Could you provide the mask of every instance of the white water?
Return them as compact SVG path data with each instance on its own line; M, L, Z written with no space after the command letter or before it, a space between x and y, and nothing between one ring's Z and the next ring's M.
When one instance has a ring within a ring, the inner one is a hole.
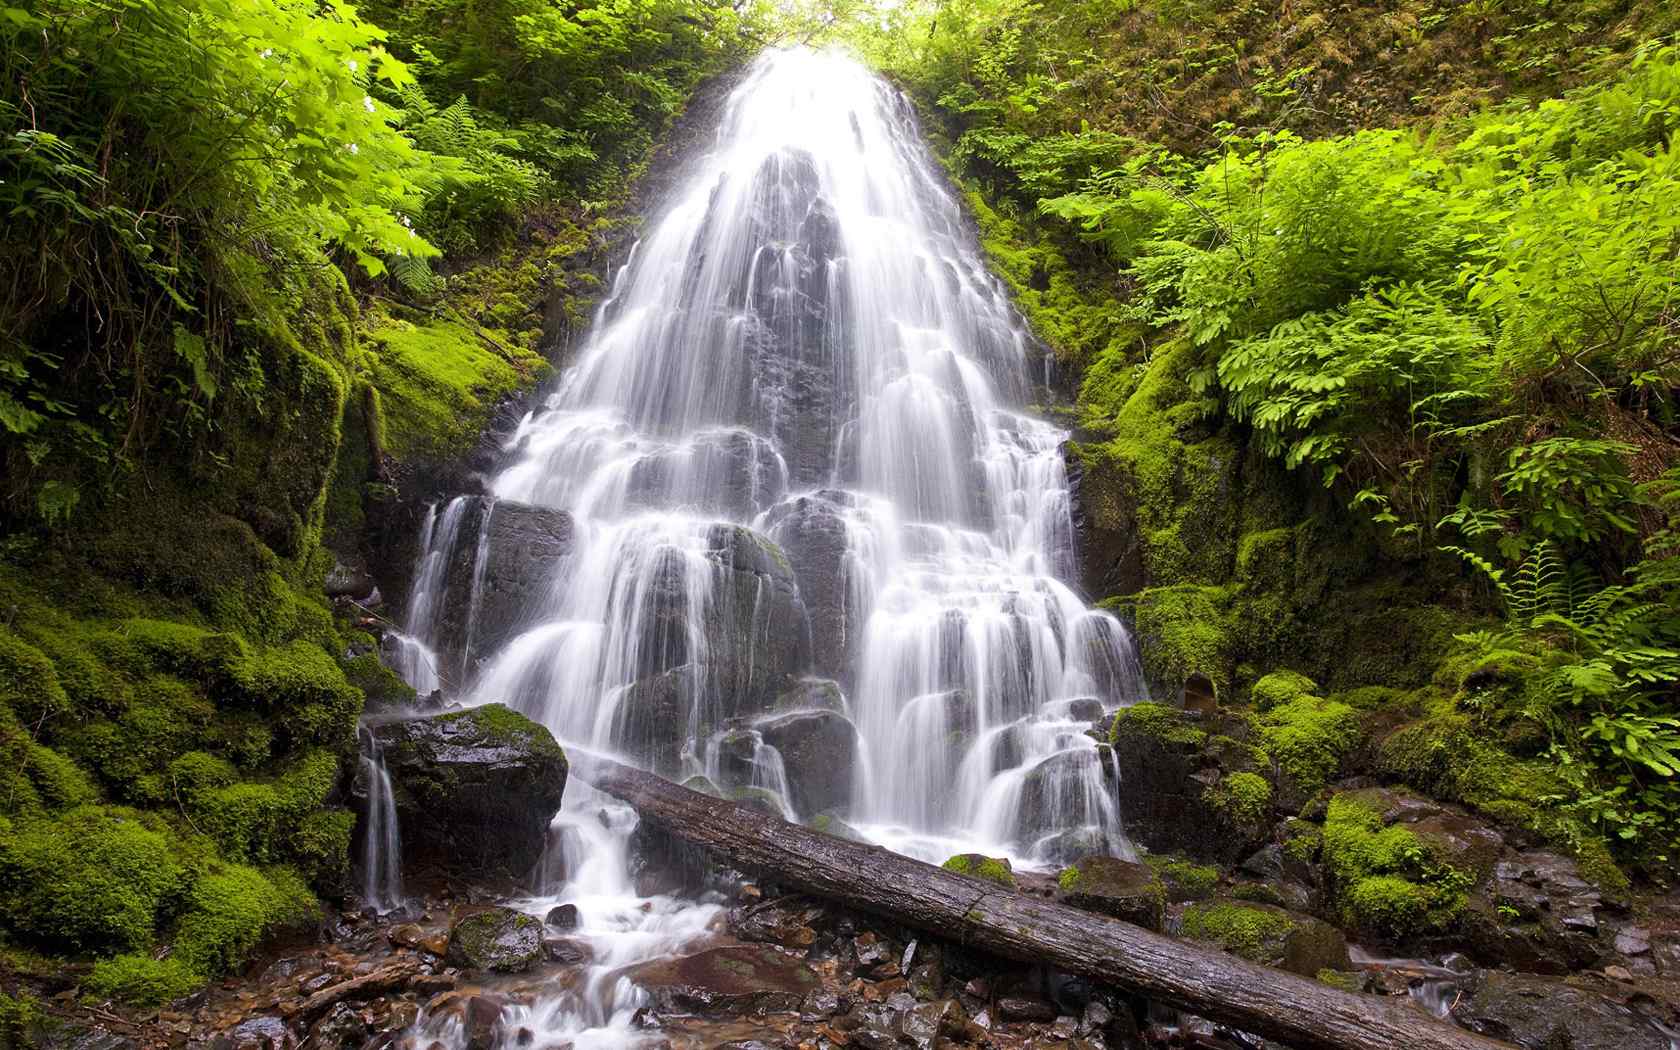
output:
M759 58L727 102L716 141L619 272L588 343L547 402L520 425L493 497L569 512L576 547L526 619L532 628L462 667L473 678L467 702L506 702L549 726L567 746L616 755L674 776L709 775L726 789L767 788L790 817L792 768L759 735L780 691L811 673L840 679L859 739L845 818L883 845L936 862L972 849L1043 867L1095 849L1127 855L1111 763L1086 732L1092 713L1143 697L1131 641L1111 615L1087 607L1068 585L1074 545L1061 430L1024 412L1041 361L921 143L906 101L846 57L787 50ZM715 919L713 910L635 897L623 858L634 817L572 781L562 813L566 880L556 895L529 902L539 914L555 900L577 903L598 959L583 982L520 1016L545 1041L618 1045L639 994L613 977L626 963L673 953ZM429 517L407 627L429 657L460 514L454 502ZM754 732L749 775L727 782L716 743L740 730Z
M363 726L358 733L362 748L360 773L367 783L361 863L363 901L381 915L402 908L404 897L401 864L400 833L393 786L377 739Z

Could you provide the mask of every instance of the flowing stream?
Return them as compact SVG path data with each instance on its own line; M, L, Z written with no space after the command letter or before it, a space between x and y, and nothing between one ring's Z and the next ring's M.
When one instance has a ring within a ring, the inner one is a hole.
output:
M1044 869L1095 851L1128 856L1112 759L1086 730L1106 711L1144 696L1136 659L1122 625L1070 590L1075 547L1061 429L1026 412L1050 367L984 262L961 209L923 146L907 100L845 56L791 49L756 60L725 104L715 142L651 224L616 279L588 340L549 398L520 425L487 500L447 502L430 510L409 605L403 671L425 692L458 668L464 702L505 702L548 726L568 747L605 753L730 796L758 799L793 820L828 816L891 848L937 863L958 852L980 851ZM620 1045L638 997L618 976L627 964L677 951L715 921L716 908L636 895L625 858L634 816L573 781L556 824L559 880L529 907L576 903L597 958L585 979L520 1019L547 1041ZM503 570L496 529L536 520L566 545L538 571ZM520 584L517 610L502 610L511 578ZM452 644L446 611L468 610Z

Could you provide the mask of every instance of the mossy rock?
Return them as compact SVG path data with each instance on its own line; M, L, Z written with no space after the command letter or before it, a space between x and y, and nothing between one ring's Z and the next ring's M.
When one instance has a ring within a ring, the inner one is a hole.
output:
M1264 712L1304 696L1315 696L1318 692L1318 685L1307 676L1294 671L1283 670L1270 673L1259 679L1251 688L1251 700L1257 709Z
M1252 838L1258 837L1270 826L1273 802L1273 787L1264 777L1252 772L1229 773L1204 791L1203 800L1221 815L1230 826L1243 830Z
M1106 856L1089 856L1062 870L1058 877L1059 899L1070 906L1106 915L1154 930L1162 929L1166 897L1166 887L1149 865Z
M1213 866L1196 864L1181 857L1150 855L1144 861L1154 869L1164 888L1169 902L1178 903L1210 899L1214 895L1219 883L1219 869Z
M1216 901L1193 904L1186 908L1181 919L1181 933L1190 939L1207 941L1250 960L1311 977L1324 969L1351 970L1346 940L1338 930L1321 920L1268 904L1247 902Z
M1345 760L1362 741L1363 729L1359 712L1345 703L1320 698L1305 692L1295 692L1278 702L1260 717L1260 740L1278 769L1280 801L1289 809L1296 810L1340 773Z
M1009 889L1014 889L1017 885L1010 861L1006 858L995 858L973 853L954 855L941 865L945 870L987 881Z
M1451 930L1463 911L1475 876L1452 866L1408 826L1385 823L1385 793L1377 790L1338 793L1329 801L1323 830L1322 853L1336 903L1346 924L1371 937L1392 943Z
M541 959L543 924L540 919L508 908L498 907L473 913L458 920L451 929L446 958L451 964L470 969L500 972L521 972L529 969Z

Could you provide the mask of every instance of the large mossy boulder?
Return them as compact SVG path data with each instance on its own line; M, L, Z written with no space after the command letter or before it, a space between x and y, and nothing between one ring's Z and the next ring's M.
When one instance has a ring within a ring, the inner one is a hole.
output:
M471 969L501 972L520 972L528 969L542 958L543 922L534 916L503 907L496 907L468 915L458 920L450 931L447 958L451 964Z
M454 874L523 878L540 858L548 825L560 805L568 770L567 757L547 729L497 703L425 716L370 724L391 778L399 819L405 866L437 865Z
M1339 930L1317 918L1266 904L1220 900L1189 905L1181 916L1181 932L1186 938L1209 942L1250 960L1308 976L1315 976L1322 970L1346 971L1352 968L1346 940Z
M1149 702L1119 709L1108 722L1108 735L1119 777L1121 805L1128 835L1136 842L1157 853L1181 853L1198 860L1230 865L1258 848L1269 830L1272 801L1261 753L1249 740L1254 730L1247 719L1235 714L1190 712Z
M1089 856L1064 869L1058 877L1059 899L1070 906L1120 919L1154 930L1161 930L1167 894L1162 881L1150 866L1109 856Z

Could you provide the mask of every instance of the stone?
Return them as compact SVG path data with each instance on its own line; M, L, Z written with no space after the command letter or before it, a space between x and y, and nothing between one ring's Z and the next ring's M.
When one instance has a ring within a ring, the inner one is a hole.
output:
M1277 967L1305 976L1315 976L1322 970L1353 970L1345 936L1335 927L1315 917L1273 905L1249 901L1216 900L1188 906L1180 917L1183 937L1209 942L1253 961Z
M245 1020L215 1040L216 1050L289 1050L297 1045L297 1039L281 1018L268 1015L262 1015Z
M743 428L725 427L696 432L680 445L656 447L633 462L626 485L626 501L629 508L660 512L677 505L713 517L748 521L783 497L787 482L776 448L766 439Z
M463 1026L467 1050L492 1050L498 1044L502 1029L502 1015L505 1004L501 997L481 994L472 996L466 1000L462 1013Z
M790 688L775 699L772 709L777 712L789 712L821 710L845 714L848 708L844 694L837 682L827 678L806 677L796 680Z
M1060 901L1074 907L1120 919L1157 931L1162 929L1166 897L1164 885L1148 865L1106 856L1087 856L1063 871L1058 881Z
M466 709L368 723L383 753L397 807L405 867L438 866L457 876L523 878L536 864L542 854L549 823L560 805L568 770L567 758L548 730L496 703ZM359 776L354 793L366 799L366 775Z
M447 960L453 964L464 968L505 972L520 972L528 969L543 957L542 922L533 916L504 907L494 907L465 916L456 922L451 931Z
M588 941L574 937L544 937L543 942L544 956L550 961L564 965L586 965L594 960L593 948Z
M763 713L810 668L812 637L806 607L785 554L772 541L744 526L718 522L708 531L706 559L714 565L713 600L702 618L708 657L706 665L708 695L722 699L718 715L724 720ZM717 726L692 727L703 737Z
M1055 1020L1058 1015L1056 1008L1048 1002L1033 996L1012 995L997 999L996 1005L999 1016L1006 1021L1031 1022L1047 1022Z
M918 1005L900 1015L898 1028L901 1038L922 1050L931 1050L943 1040L960 1039L967 1031L970 1024L969 1018L959 1003L950 998Z
M576 904L562 904L553 908L546 914L545 921L546 925L556 930L563 932L576 929L580 922L580 914Z
M533 608L539 608L553 580L575 548L575 525L566 511L475 495L468 498L443 583L451 599L439 609L437 658L449 677L469 678L478 661L533 625L528 619Z
M816 973L803 962L763 945L732 945L704 950L687 956L660 959L626 968L622 973L648 992L656 1010L675 1013L691 1013L709 1017L759 1015L778 1012L796 1012L820 983Z
M1571 984L1531 975L1485 971L1472 994L1461 998L1452 1009L1452 1019L1475 1032L1532 1050L1670 1050L1670 1037L1647 1018L1621 1002Z
M370 1033L370 1027L363 1019L360 1010L346 1001L334 1005L313 1027L303 1045L303 1050L336 1050L359 1047Z
M851 721L842 714L829 711L808 711L774 715L753 723L766 745L776 748L781 757L791 797L789 801L797 813L817 813L847 804L852 796L854 770L858 748L858 734Z
M1044 829L1097 822L1087 812L1089 794L1093 789L1111 793L1115 790L1114 767L1106 745L1063 751L1041 761L1026 773L1021 785L1017 824L1020 831L1016 845L1025 850L1032 850ZM1049 860L1064 860L1072 858L1049 856Z
M1607 906L1599 891L1582 877L1573 859L1543 851L1528 851L1493 862L1487 876L1471 893L1460 923L1468 952L1488 965L1508 965L1531 973L1562 975L1601 966L1610 960L1604 937L1600 937L1598 916ZM1627 943L1633 947L1639 939L1630 938ZM1623 957L1636 953L1621 951Z
M848 531L845 514L856 501L850 493L826 490L791 498L771 509L764 522L766 533L782 547L793 568L810 620L812 635L812 667L819 674L844 682L854 665L863 622L859 611L852 606L848 552Z

